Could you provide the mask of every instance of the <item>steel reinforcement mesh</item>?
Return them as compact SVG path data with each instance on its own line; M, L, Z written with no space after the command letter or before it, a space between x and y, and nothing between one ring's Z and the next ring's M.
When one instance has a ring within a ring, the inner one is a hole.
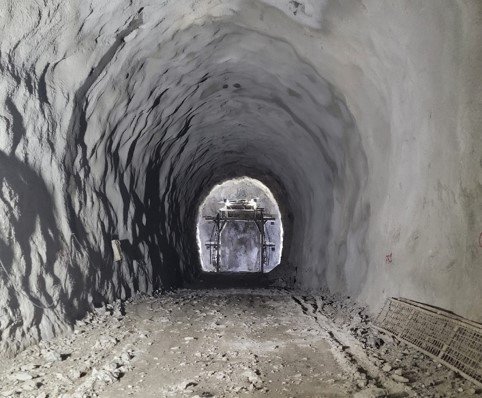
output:
M400 335L403 331L406 325L408 320L411 316L413 312L413 309L396 301L388 300L385 305L377 319L377 325L379 320L383 320L383 324L383 328L395 335ZM382 327L382 325L378 326Z
M423 306L404 300L389 298L375 321L376 327L395 336L455 370L465 377L482 386L482 327L468 321L464 323L463 318L457 317L449 313L445 313L440 310L432 311Z

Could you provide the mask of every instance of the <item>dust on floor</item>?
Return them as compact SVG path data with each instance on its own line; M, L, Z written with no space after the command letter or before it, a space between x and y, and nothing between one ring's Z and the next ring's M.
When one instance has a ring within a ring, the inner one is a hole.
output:
M342 397L465 397L481 393L473 385L410 348L369 328L369 318L363 309L348 301L335 300L327 296L307 296L294 292L276 289L228 289L224 290L182 290L153 297L139 296L126 302L103 306L77 323L74 334L30 347L12 360L5 360L0 366L0 395L8 397L103 397L107 398L130 397Z

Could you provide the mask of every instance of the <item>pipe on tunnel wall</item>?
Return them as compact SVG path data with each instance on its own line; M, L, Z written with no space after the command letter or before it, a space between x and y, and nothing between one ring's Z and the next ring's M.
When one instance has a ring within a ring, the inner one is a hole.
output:
M481 8L476 1L415 3L408 1L300 1L301 7L290 1L226 1L215 3L192 1L158 1L64 2L50 0L43 7L32 1L12 3L0 20L5 35L0 45L0 96L4 105L0 114L0 258L11 278L1 273L1 349L13 352L27 344L65 330L92 305L142 291L179 286L196 275L198 265L195 231L196 213L202 197L219 181L248 174L270 187L285 217L285 245L280 274L305 289L327 288L336 293L351 295L376 310L387 296L402 296L444 307L479 321L482 296L476 282L481 276L479 247L475 244L481 224L480 115L481 94L474 88L482 60L478 44ZM127 260L114 265L109 241L119 237ZM53 309L36 308L31 301L58 303Z

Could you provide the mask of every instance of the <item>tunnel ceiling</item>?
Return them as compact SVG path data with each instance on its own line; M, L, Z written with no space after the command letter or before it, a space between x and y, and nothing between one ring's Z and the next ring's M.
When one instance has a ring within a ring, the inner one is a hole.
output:
M217 182L245 175L259 179L271 189L286 220L285 254L277 277L305 289L326 288L355 297L377 309L387 296L401 295L477 317L482 295L471 281L480 277L481 142L477 127L481 94L474 85L480 75L480 5L475 1L414 4L408 1L239 1L43 1L10 2L1 10L0 96L2 103L0 118L0 257L6 289L1 296L4 335L23 334L18 345L55 333L96 302L183 284L199 271L195 234L196 212L202 199ZM125 261L113 263L110 240L120 239ZM447 287L464 285L464 293Z
M163 245L178 246L177 253L185 253L184 247L191 242L191 235L183 226L192 229L192 217L202 188L213 185L220 170L227 174L243 172L246 167L277 177L291 196L283 199L291 206L299 229L297 235L309 246L312 233L310 223L301 207L310 207L311 215L321 227L321 240L328 241L335 185L340 188L346 167L352 166L353 173L366 173L366 161L350 114L332 87L298 56L288 44L251 31L217 22L209 22L200 27L195 25L178 32L166 43L125 47L124 66L113 63L106 67L122 68L122 73L93 70L93 74L104 74L87 93L88 105L76 110L80 115L74 122L72 139L82 144L69 146L76 151L68 154L68 159L75 159L71 167L73 180L82 172L76 191L80 194L92 189L108 193L108 202L119 203L120 207L111 217L118 217L109 225L117 228L121 236L132 235L132 241L147 240L157 246L169 235ZM321 263L325 254L322 247L316 247L315 259L297 259ZM84 201L78 201L75 212L92 211ZM143 39L138 32L135 41L146 42L157 36L149 31ZM316 194L319 206L314 208L310 196ZM353 149L350 159L344 147L346 142ZM100 135L98 130L108 125L108 131ZM365 177L361 175L351 183L356 184ZM180 266L190 266L186 258ZM171 268L177 259L169 259ZM131 195L139 197L136 205Z

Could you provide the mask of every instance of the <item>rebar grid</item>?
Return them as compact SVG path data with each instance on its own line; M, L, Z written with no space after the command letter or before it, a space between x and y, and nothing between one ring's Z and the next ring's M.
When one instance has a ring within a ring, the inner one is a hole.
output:
M402 340L459 373L466 378L482 387L482 326L466 320L444 311L419 304L409 300L389 298L376 320L374 326Z

